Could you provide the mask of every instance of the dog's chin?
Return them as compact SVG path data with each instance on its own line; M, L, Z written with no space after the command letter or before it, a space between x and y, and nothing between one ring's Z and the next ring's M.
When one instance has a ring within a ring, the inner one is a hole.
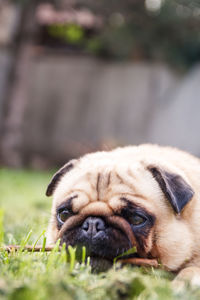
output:
M104 257L92 256L90 256L90 263L92 270L92 272L97 273L101 272L105 272L109 270L113 265L113 261L115 260L110 260ZM141 257L137 254L139 253L133 253L135 254L125 255L124 254L123 259L138 258L140 258Z
M92 252L86 248L86 254L89 259L92 272L94 273L105 272L109 270L113 265L113 259L110 259L104 256L100 256L102 255L97 253ZM81 261L82 253L82 247L78 246L77 247L76 249L77 259ZM86 260L87 262L87 259Z
M90 258L90 262L91 268L93 273L105 272L110 269L113 265L113 261L109 260L105 258L95 256L91 256Z
M116 256L112 256L113 258L109 258L102 256L102 254L96 252L98 251L92 252L91 249L86 248L86 258L85 262L86 264L88 257L90 263L91 269L93 273L105 272L111 268L112 268L113 264L113 261L114 257ZM76 248L76 258L81 264L82 260L82 247L86 245L83 244L72 244L72 246ZM62 242L61 240L61 244L62 246Z

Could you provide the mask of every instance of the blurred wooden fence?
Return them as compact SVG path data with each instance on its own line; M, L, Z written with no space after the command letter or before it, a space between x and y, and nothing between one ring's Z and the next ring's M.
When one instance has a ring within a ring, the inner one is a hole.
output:
M16 80L8 112L4 122L2 149L4 160L13 165L20 165L25 163L51 161L59 163L69 158L97 148L107 144L112 145L144 142L148 136L155 109L166 93L173 89L177 81L177 77L164 66L156 65L124 63L108 63L90 57L74 56L41 55L34 52L34 48L30 46L25 49L18 65L20 71Z
M199 155L200 151L200 142L198 136L198 132L200 125L199 111L200 105L200 70L198 66L190 73L183 76L177 74L163 64L134 63L130 62L122 63L103 61L89 56L77 55L68 55L44 52L39 48L35 47L29 39L25 38L20 43L17 54L10 44L0 47L0 157L1 163L12 166L21 166L25 165L43 168L55 164L61 164L69 159L97 149L108 149L113 146L128 144L136 144L146 142L153 142L178 146Z

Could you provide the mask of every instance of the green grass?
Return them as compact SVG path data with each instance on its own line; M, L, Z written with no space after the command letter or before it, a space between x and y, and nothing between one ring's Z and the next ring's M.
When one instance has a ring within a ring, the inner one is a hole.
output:
M171 281L173 275L162 270L146 269L141 269L129 267L120 268L117 266L106 273L96 274L91 274L90 266L83 264L78 264L76 260L74 262L74 253L72 248L67 254L65 250L58 252L56 249L50 253L43 252L37 253L31 253L19 251L15 253L0 252L0 299L26 300L61 299L133 299L151 299L155 300L170 299L200 299L200 289L190 288L185 289L179 292L172 288ZM47 226L50 213L51 203L51 199L45 197L45 190L51 176L51 173L43 172L1 169L0 174L0 244L19 244L23 246L27 243L33 245L43 233ZM42 243L44 237L42 236L38 243ZM83 251L83 261L85 254Z

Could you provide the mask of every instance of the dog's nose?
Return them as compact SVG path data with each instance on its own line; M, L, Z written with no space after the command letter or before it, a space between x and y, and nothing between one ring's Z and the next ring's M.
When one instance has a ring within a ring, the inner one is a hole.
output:
M105 223L103 219L98 217L89 217L83 222L82 227L82 229L85 235L92 238L97 236L98 234L106 229L106 227Z

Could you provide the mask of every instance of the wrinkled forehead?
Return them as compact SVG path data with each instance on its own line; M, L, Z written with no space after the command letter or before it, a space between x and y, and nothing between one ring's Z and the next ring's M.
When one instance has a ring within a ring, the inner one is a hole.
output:
M105 192L109 191L111 187L118 186L124 182L126 178L126 184L128 188L128 181L133 182L134 178L139 179L139 174L141 167L138 163L131 167L128 163L124 162L117 162L113 159L107 159L100 157L95 158L91 159L89 156L90 159L85 159L79 162L70 172L65 174L61 179L55 192L55 196L58 197L58 195L62 197L73 191L82 190L86 192L91 194L92 200L101 200L101 192ZM131 188L133 187L131 184Z
M147 200L151 198L156 189L156 185L151 175L140 162L133 165L131 165L125 162L107 160L90 160L89 162L86 160L80 163L71 171L62 178L55 191L54 198L54 209L63 203L69 201L67 200L72 199L73 208L77 212L82 212L82 208L90 206L95 210L111 213L111 210L122 206L124 202L121 200L126 198L135 203L143 203L148 206Z

